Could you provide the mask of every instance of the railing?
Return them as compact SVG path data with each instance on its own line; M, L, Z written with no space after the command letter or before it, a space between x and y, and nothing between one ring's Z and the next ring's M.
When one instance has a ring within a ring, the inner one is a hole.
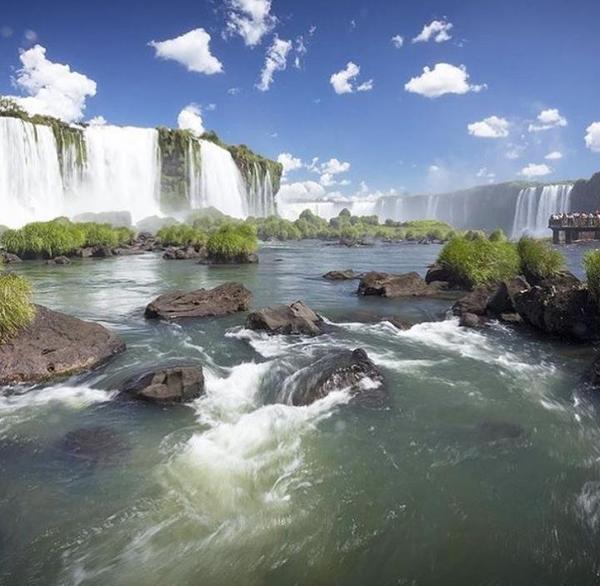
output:
M563 214L549 217L549 228L557 230L562 230L572 228L584 230L587 229L600 230L600 213L573 213L569 214Z

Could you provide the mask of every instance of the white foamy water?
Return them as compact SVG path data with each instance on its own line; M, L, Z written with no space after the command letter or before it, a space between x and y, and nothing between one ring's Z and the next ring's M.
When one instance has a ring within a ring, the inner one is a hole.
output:
M533 187L522 189L518 196L512 231L512 238L518 238L525 234L538 237L549 235L548 223L551 215L569 212L571 208L570 197L573 185L566 185L551 185L540 187Z

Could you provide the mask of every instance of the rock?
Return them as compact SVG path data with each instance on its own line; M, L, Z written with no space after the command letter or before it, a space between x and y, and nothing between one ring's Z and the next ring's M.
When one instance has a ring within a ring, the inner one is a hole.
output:
M11 264L23 262L21 258L15 254L5 252L0 254L1 263L2 262L5 264Z
M483 317L486 313L490 293L488 289L483 287L478 287L457 301L452 308L453 314L459 316L468 313Z
M52 259L46 261L46 264L51 265L67 265L71 263L70 259L68 257L64 256L59 256Z
M528 282L532 285L538 285L542 287L554 287L559 288L576 287L581 285L581 282L575 275L568 271L564 270L559 272L553 276L542 279L537 278L533 275L525 275Z
M171 319L196 318L214 316L221 316L241 311L247 311L252 299L252 293L245 287L239 283L229 282L209 290L201 289L189 292L178 291L161 295L146 307L145 314L146 318Z
M369 272L361 278L358 289L358 294L364 296L371 295L382 296L388 298L419 296L439 296L446 290L446 286L441 283L433 283L428 285L425 281L418 273L414 272L399 275L386 273L373 272Z
M91 256L95 258L105 258L113 256L113 253L111 248L106 246L98 246L94 248L92 253Z
M488 301L487 308L488 312L495 315L500 315L506 313L515 313L514 299L516 294L520 293L529 289L531 285L522 277L519 276L512 279L501 281L498 285L496 290L490 297Z
M179 403L192 401L204 394L204 375L201 367L183 366L176 366L157 370L147 371L131 378L123 384L122 391L137 398L156 403Z
M411 328L413 324L410 323L406 321L396 317L389 317L391 318L386 318L381 321L386 321L390 323L395 327L400 330L407 330Z
M100 325L82 320L41 306L36 306L36 315L32 323L6 342L0 346L0 385L19 383L33 383L52 378L65 376L91 369L103 363L115 355L125 350L125 344L117 335Z
M593 386L597 388L600 387L600 358L596 358L592 364L589 368L584 374L584 381Z
M84 213L73 216L72 221L78 223L93 222L103 224L109 224L115 227L132 227L132 217L130 211L109 211L111 212Z
M247 329L266 331L270 334L318 335L322 333L321 327L322 319L311 309L300 300L290 305L280 305L269 307L250 313L247 318L246 325Z
M117 256L129 256L143 254L145 251L136 246L121 246L123 247L118 247L112 250L113 254Z
M500 321L511 324L516 325L522 324L523 320L519 314L515 312L516 313L503 313L498 316Z
M245 253L232 257L227 257L206 255L206 257L199 261L199 264L220 265L250 264L256 264L260 261L257 253Z
M449 288L455 289L466 290L472 289L471 288L470 284L462 279L461 277L445 266L441 264L435 263L429 267L425 277L426 283L431 284L435 282L445 282Z
M332 391L346 389L352 394L351 402L366 406L378 408L388 405L389 397L383 385L383 376L364 350L359 348L354 350L341 350L331 352L313 363L310 367L298 372L293 381L294 388L291 394L292 404L298 406L308 405L326 396Z
M166 250L163 255L163 258L167 260L179 260L200 259L204 259L208 256L206 250L202 248L198 249L192 246L188 246L184 247L171 247Z
M91 247L84 247L78 249L74 252L74 256L84 258L88 258L92 257L93 254L95 249Z
M86 463L94 465L100 463L107 464L114 463L121 458L129 449L129 447L115 430L102 426L80 428L69 432L64 437L60 443L59 448L69 456Z
M482 316L467 312L460 314L459 325L463 327L474 328L479 328L485 326L485 320Z
M323 278L334 281L349 280L359 279L363 277L363 273L358 273L351 269L344 270L334 270L330 271L323 275Z

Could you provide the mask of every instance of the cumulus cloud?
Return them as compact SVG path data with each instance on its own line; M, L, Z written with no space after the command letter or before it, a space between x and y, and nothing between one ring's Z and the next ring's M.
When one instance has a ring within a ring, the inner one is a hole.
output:
M533 123L529 125L529 132L537 132L559 127L563 127L567 126L567 119L561 115L558 109L545 109L537 116L537 123Z
M600 122L593 122L586 130L585 141L587 148L594 152L600 152Z
M356 87L353 85L360 72L360 66L359 66L352 62L348 62L345 69L342 70L331 75L330 82L334 90L338 95L350 93L357 91L361 92L365 91L369 91L373 89L374 83L372 79L365 81Z
M34 43L38 40L38 36L36 32L32 30L29 29L24 32L24 39L30 43Z
M399 35L392 36L391 41L394 46L394 47L399 49L402 48L403 44L404 44L404 40L402 36L398 34Z
M479 169L475 176L478 178L482 178L487 179L489 183L493 182L496 176L494 172L490 171L485 167Z
M425 67L421 76L415 77L405 84L405 90L414 93L430 98L436 98L449 93L456 94L464 94L470 92L479 92L487 87L485 84L481 85L469 85L469 75L464 64L458 67L447 63L437 63L433 69Z
M229 9L227 24L226 35L238 34L242 38L247 46L253 47L261 43L264 36L274 29L277 23L277 19L274 15L270 14L271 6L271 0L228 0L227 5Z
M320 168L320 172L334 175L344 173L350 170L351 164L348 162L344 162L340 161L336 158L331 158L331 159L323 163Z
M563 154L559 151L553 151L549 153L545 156L546 161L547 160L559 160L563 158Z
M178 37L162 41L151 41L147 44L155 49L156 53L156 57L167 60L173 60L185 66L188 71L210 75L223 72L223 68L222 64L216 57L211 54L210 47L211 36L202 28L198 28L190 31Z
M101 116L96 116L87 121L90 126L103 126L107 124L106 120L103 116L99 115Z
M46 49L39 44L29 49L21 52L20 59L22 66L17 72L14 83L17 88L25 92L29 96L15 98L19 105L32 114L38 114L54 116L68 122L82 120L86 98L96 95L96 83L85 75L71 70L69 65L52 62L46 58Z
M528 178L539 177L547 175L552 173L552 169L548 165L544 164L535 164L531 163L520 171L520 174Z
M503 138L508 136L509 132L508 130L509 124L506 119L493 115L480 121L468 124L468 131L470 135L483 138Z
M198 136L202 135L205 130L203 124L201 108L196 104L191 103L183 108L178 115L177 119L178 127L181 129L189 130Z
M232 87L227 90L227 93L230 95L237 95L241 92L241 88L237 87Z
M282 184L277 196L278 200L291 202L296 201L310 201L322 198L326 195L326 192L322 185L314 181L306 181L287 184Z
M435 42L439 43L450 40L452 38L450 32L453 27L453 24L444 20L434 20L429 24L424 26L420 34L411 40L414 43L423 42L427 42L433 39Z
M261 72L260 80L255 86L261 91L268 91L272 83L275 72L285 70L287 65L287 57L292 47L292 42L286 40L280 39L276 36L267 52L264 66Z
M289 153L280 153L277 158L277 160L283 167L283 173L284 177L290 172L302 168L303 166L302 160L298 158Z

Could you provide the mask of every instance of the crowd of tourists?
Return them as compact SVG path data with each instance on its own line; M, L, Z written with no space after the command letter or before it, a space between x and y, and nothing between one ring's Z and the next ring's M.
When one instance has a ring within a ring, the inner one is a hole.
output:
M564 227L589 228L596 228L600 229L600 210L593 213L564 213L551 215L549 226Z

